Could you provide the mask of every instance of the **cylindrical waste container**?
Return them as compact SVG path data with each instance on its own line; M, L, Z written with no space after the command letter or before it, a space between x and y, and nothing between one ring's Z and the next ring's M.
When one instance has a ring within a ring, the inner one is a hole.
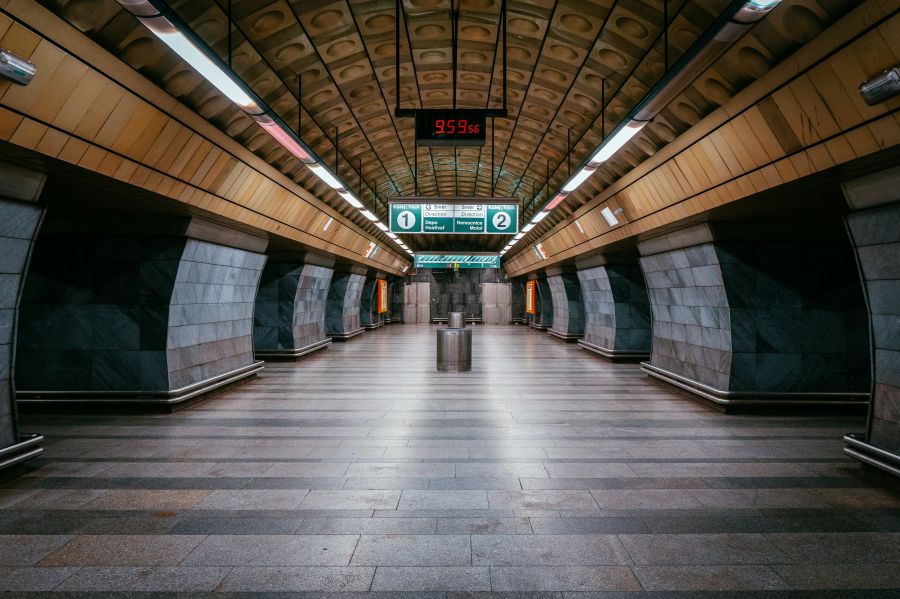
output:
M463 312L449 312L448 317L448 326L437 329L436 358L436 367L439 372L466 372L471 371L471 360L472 328L465 328L465 321Z
M460 312L450 312L448 315L448 328L465 328L465 317L464 313Z

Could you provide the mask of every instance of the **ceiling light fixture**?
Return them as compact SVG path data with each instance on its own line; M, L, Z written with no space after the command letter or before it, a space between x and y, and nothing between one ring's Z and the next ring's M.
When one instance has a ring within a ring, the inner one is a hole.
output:
M680 94L728 48L756 23L764 18L782 0L733 0L726 9L722 11L713 24L704 31L693 44L676 62L608 136L598 146L589 159L582 164L577 174L568 181L557 195L542 209L548 213L565 199L567 193L575 191L602 164L611 158L666 106Z
M284 148L304 164L321 180L334 190L353 207L362 209L363 205L333 173L323 164L321 160L277 114L232 71L230 67L197 36L168 6L164 0L118 0L119 4L125 9L220 92L255 120L257 124ZM370 221L377 221L376 217L366 210L360 210ZM386 230L382 224L379 229Z

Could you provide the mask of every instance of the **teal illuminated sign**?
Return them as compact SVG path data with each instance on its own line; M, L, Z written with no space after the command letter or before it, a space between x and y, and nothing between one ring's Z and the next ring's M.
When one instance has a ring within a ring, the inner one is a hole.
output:
M409 234L518 234L518 204L510 203L448 203L408 202L402 201L390 202L390 230L394 233Z
M415 254L415 268L422 268L437 269L448 268L500 268L500 255L466 255L444 254Z

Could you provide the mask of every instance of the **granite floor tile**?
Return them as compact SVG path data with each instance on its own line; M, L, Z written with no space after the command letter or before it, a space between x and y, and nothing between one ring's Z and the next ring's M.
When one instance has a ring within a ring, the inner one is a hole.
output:
M0 592L4 593L17 592L46 592L55 588L67 578L78 571L77 567L66 568L44 567L23 567L0 567Z
M317 490L313 489L300 503L299 510L310 510L329 509L333 510L344 509L396 509L401 495L401 491L389 490Z
M447 591L468 592L491 591L490 573L488 568L468 567L389 567L377 567L372 585L372 591Z
M770 563L803 563L810 564L833 563L868 563L891 562L900 563L900 533L866 533L845 532L841 533L774 533L766 536L780 551L785 558Z
M487 490L404 490L400 498L398 509L414 510L429 509L439 510L444 509L488 509Z
M795 589L813 590L888 589L900 589L900 569L895 561L880 563L842 563L787 565L783 564L773 565L772 569L788 584Z
M708 564L712 565L729 564L756 564L785 563L785 555L773 541L761 534L650 534L646 535L618 535L636 565L677 565Z
M359 539L358 535L248 535L240 536L223 535L206 537L180 564L186 566L347 566Z
M344 593L369 591L376 568L370 567L314 567L239 567L232 569L217 590L224 592L261 593L271 592L284 593L313 592Z
M299 534L364 534L368 535L379 534L407 534L418 535L435 533L436 523L436 518L306 518L295 532Z
M73 538L67 535L0 535L0 566L28 566L36 564Z
M160 511L183 510L193 508L205 498L210 492L205 490L180 490L176 491L168 490L109 490L83 505L84 507L94 510L141 510Z
M472 535L472 555L473 565L481 566L556 565L629 565L633 562L616 536L612 535L541 535L521 536L499 535Z
M519 566L515 567L491 567L491 582L492 590L505 592L516 591L640 591L642 587L630 568L621 566Z
M532 534L530 518L438 518L436 534L447 534L498 535L502 534L515 535L527 535Z
M471 549L469 536L465 535L362 535L351 562L353 566L471 566Z
M307 489L301 490L215 490L211 492L193 507L200 510L288 510L297 509L308 493Z
M588 490L542 490L526 491L488 490L488 502L492 509L539 510L566 510L599 511L599 507Z
M41 566L177 566L205 537L188 535L83 535L75 538L40 561Z
M644 589L648 591L765 591L788 590L793 588L770 567L761 565L743 566L635 566L633 570Z
M87 592L176 592L180 593L205 591L210 592L214 591L229 572L231 568L219 567L86 567L80 569L61 583L54 591Z

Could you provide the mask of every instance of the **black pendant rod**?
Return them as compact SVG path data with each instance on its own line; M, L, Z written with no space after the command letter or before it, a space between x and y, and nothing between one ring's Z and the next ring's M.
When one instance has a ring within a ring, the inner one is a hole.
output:
M230 70L232 66L232 0L228 0L227 7L227 13L228 27L227 36L228 58L228 65Z
M451 34L452 56L452 92L453 96L452 105L454 109L457 107L457 65L458 43L457 29L458 17L455 0L451 0L451 24L452 30Z

